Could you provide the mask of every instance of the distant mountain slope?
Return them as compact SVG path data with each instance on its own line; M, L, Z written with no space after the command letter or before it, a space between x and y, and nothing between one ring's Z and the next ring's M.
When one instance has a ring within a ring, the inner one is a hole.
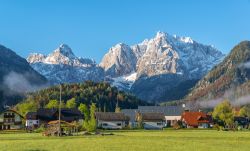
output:
M38 87L42 85L46 84L47 81L46 78L41 75L32 68L27 61L16 54L16 53L9 49L1 45L0 46L0 108L2 108L4 104L5 105L10 105L14 104L18 101L20 101L20 98L23 93L27 91L33 90Z
M225 93L229 91L233 91L233 95L237 95L237 97L245 95L250 93L250 80L249 82L250 76L250 41L243 41L233 48L228 56L219 64L212 69L205 77L200 80L186 98L186 100L194 101L197 100L199 101L204 100L208 100L220 97L224 95L225 95Z
M104 77L104 72L102 68L97 65L96 64L93 60L89 59L81 58L76 57L72 51L70 47L65 44L62 44L62 45L47 56L42 54L31 54L27 59L27 60L34 69L47 78L52 85L62 83L74 83L83 82L87 80L98 81L103 81Z

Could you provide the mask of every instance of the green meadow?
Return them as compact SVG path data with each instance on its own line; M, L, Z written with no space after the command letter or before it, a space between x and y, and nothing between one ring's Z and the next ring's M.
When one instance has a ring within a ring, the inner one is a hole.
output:
M153 131L135 131L132 130L128 131L107 131L112 133L115 135L107 135L103 136L99 135L81 136L53 137L49 137L43 136L39 133L0 133L0 150L3 151L73 151L120 151L191 151L250 151L250 131L244 131L240 132L207 130L175 130Z

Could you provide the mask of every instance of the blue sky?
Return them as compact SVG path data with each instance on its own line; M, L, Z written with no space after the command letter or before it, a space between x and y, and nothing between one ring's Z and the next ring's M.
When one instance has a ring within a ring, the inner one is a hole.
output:
M117 43L122 42L131 45L143 41L144 39L153 37L157 31L162 31L181 36L189 36L199 42L206 44L212 44L224 53L228 53L234 45L243 40L250 40L250 0L136 0L41 0L0 0L0 44L4 45L12 49L25 58L30 52L38 52L47 54L56 48L62 43L68 44L77 56L94 58L98 63L104 54L108 51L109 48Z

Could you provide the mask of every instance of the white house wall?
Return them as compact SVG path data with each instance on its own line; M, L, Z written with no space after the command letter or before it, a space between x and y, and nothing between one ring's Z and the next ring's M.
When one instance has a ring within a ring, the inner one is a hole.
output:
M143 125L144 129L162 129L164 126L165 122L143 122ZM158 123L161 123L161 125L156 124Z
M178 120L176 121L181 120L181 116L165 116L166 121L169 120Z
M98 127L100 127L106 129L123 129L121 128L125 127L125 122L123 121L105 121L99 120L97 121ZM122 124L120 126L117 124Z
M27 127L31 127L35 125L39 125L39 120L26 120L26 122L25 126Z

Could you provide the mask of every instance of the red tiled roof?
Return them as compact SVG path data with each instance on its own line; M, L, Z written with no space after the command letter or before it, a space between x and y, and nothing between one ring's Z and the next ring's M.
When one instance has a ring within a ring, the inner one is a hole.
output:
M191 126L198 126L198 123L209 123L209 118L205 113L201 112L184 112L182 115L181 119L188 125Z

